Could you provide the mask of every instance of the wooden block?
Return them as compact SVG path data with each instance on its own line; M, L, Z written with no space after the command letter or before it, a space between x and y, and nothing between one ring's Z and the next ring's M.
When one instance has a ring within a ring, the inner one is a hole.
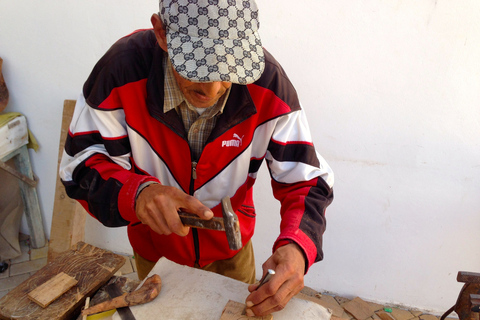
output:
M51 303L70 289L77 284L78 281L74 278L68 275L63 272L61 272L49 280L28 293L28 297L35 302L44 308L45 308Z
M364 320L372 316L374 312L368 303L357 297L344 305L343 304L343 308L358 320Z
M252 317L247 317L244 313L243 315L245 308L245 304L230 300L229 300L224 309L221 316L220 320L235 320L248 319L267 320L271 320L274 318L271 314L266 316Z
M112 277L112 275L126 262L124 257L79 241L76 248L58 255L55 259L8 293L4 297L0 299L0 319L46 320L55 319L61 320L66 319L74 319L76 314L78 314L87 296L91 296L104 284ZM66 292L60 297L54 301L46 308L42 308L27 297L28 293L47 281L60 272L63 272L75 278L78 282L76 287Z

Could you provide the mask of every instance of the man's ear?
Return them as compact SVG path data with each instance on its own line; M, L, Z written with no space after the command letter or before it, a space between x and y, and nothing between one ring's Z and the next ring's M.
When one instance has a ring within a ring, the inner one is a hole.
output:
M151 18L151 21L156 38L159 45L165 52L167 52L167 48L166 33L165 28L161 19L158 14L153 14Z

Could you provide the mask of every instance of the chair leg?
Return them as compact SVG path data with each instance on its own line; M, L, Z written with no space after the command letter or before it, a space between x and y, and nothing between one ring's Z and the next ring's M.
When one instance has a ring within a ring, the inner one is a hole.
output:
M30 237L31 244L33 248L40 248L45 246L46 242L42 217L38 200L37 190L21 180L19 183L23 202L25 206L25 213L27 224L31 234ZM34 178L27 147L26 145L21 147L18 154L14 158L15 164L19 172L33 180Z

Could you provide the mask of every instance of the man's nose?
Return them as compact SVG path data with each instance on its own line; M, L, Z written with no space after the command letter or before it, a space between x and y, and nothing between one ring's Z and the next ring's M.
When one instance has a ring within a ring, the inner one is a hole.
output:
M207 96L212 98L218 95L222 90L222 82L209 82L207 83L201 83L201 88L204 94Z

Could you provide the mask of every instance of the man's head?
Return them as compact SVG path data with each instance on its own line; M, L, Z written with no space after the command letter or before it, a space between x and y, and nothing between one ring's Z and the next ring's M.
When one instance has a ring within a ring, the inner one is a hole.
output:
M175 71L181 76L189 81L206 83L211 82L228 82L242 84L252 83L260 77L264 68L264 55L258 31L258 9L254 0L160 0L160 11L158 16L152 16L152 23L160 45L168 54ZM158 25L157 17L162 21ZM159 26L163 26L164 30L160 30Z

